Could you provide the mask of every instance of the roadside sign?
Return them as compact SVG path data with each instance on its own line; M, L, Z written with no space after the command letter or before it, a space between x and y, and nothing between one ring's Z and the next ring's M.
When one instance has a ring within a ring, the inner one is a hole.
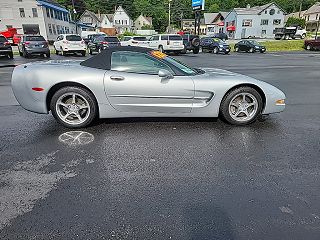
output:
M205 4L205 0L192 0L192 6L193 10L204 10Z

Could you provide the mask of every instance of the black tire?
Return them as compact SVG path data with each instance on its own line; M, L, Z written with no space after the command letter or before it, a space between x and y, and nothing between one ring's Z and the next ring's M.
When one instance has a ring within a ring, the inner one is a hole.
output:
M86 55L86 51L82 51L81 54L84 58Z
M60 51L62 56L66 56L66 54L61 47Z
M200 49L198 48L200 47L197 47L193 49L193 53L195 54L199 54Z
M158 48L159 51L163 53L164 53L164 50L162 45L161 44Z
M19 54L22 58L23 54L21 51L20 52L19 50Z
M235 125L246 125L255 122L261 114L263 105L263 101L261 95L254 89L250 87L240 87L231 91L225 95L221 103L220 108L220 114L221 118L230 124ZM248 121L237 121L233 118L231 116L229 112L229 105L234 97L239 94L241 94L242 93L248 93L253 95L257 100L258 105L256 113Z
M47 58L50 58L50 54L51 56L50 52L45 54Z
M83 88L79 87L73 87L69 86L71 87L64 87L55 92L50 102L50 109L52 113L52 114L57 121L59 123L68 128L73 128L71 129L87 127L88 126L97 118L98 114L98 107L97 102L93 94L89 91ZM90 113L86 121L80 124L71 124L67 123L60 118L57 112L56 107L56 103L60 96L67 93L76 93L82 95L86 100L89 104L90 108Z
M93 55L92 49L89 49L89 54L92 55Z
M29 54L25 51L23 51L23 57L25 58L29 58Z
M181 54L186 54L187 52L186 46L184 46L184 48L181 52Z
M237 46L235 46L235 52L239 52L239 47Z
M255 51L255 49L253 48L251 48L247 51L250 53L254 53Z
M58 55L59 55L59 51L55 49L55 54Z
M260 50L260 53L265 53L267 51L265 50Z
M214 47L213 51L211 51L215 54L218 54L219 52L219 48L218 47Z

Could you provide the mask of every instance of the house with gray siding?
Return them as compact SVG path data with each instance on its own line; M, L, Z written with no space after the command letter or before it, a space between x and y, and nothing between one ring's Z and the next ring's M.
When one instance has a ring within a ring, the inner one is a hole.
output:
M236 8L229 12L229 13L225 18L225 31L230 38L234 39L257 38L274 38L274 28L280 28L284 26L285 12L280 6L275 3L270 3L262 6L250 7L249 5L245 8Z

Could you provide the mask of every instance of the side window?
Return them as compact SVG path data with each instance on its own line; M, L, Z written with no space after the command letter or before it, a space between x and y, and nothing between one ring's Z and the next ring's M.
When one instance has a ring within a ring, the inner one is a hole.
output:
M159 40L159 36L154 36L153 39L153 41L158 41Z
M161 35L161 40L168 40L168 36L167 35L163 35L162 37Z
M125 52L117 51L119 52L114 52L112 53L111 62L111 70L116 71L133 73L148 74L157 75L160 69L164 69L170 71L173 75L174 73L170 67L160 61L157 60L146 54L142 53Z

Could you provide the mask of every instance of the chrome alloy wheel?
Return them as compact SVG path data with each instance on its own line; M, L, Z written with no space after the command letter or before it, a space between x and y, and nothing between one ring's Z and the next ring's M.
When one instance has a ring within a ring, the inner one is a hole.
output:
M71 125L78 125L83 123L87 120L90 115L90 110L91 112L90 106L87 100L80 94L72 92L71 92L63 94L59 97L57 101L55 106L58 117L64 122Z
M255 96L249 93L239 93L230 101L229 108L229 113L232 118L236 121L240 122L249 121L253 119L259 107L258 101Z

